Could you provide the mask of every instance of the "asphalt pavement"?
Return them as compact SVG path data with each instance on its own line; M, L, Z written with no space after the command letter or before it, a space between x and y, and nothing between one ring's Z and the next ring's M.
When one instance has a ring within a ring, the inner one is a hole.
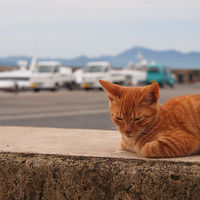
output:
M95 129L99 129L110 130L116 129L111 120L109 114L108 102L104 91L85 91L77 90L71 91L65 90L61 90L56 92L42 91L38 93L30 92L20 92L16 93L0 92L0 126L22 126L45 127L68 128ZM181 95L188 94L200 94L200 84L190 85L178 85L173 88L168 87L160 89L160 103L164 103L166 101L170 98Z

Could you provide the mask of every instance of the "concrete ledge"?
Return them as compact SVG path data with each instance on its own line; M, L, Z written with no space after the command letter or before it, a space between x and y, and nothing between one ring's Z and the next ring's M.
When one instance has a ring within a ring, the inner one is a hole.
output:
M184 199L192 200L196 200L200 199L200 157L198 156L168 159L149 159L141 158L134 154L119 150L119 134L115 131L63 129L11 127L0 127L0 199L4 200L17 199L46 199L50 200L75 199L99 199L97 200L106 199L121 199L125 200L154 199L162 200L175 199L180 200Z

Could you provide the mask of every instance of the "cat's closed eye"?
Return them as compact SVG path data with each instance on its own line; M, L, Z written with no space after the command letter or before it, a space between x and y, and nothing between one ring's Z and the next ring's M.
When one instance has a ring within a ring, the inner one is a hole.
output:
M134 121L138 121L142 118L140 117L136 118L134 118Z
M122 121L122 118L120 117L115 117L116 120L121 121Z

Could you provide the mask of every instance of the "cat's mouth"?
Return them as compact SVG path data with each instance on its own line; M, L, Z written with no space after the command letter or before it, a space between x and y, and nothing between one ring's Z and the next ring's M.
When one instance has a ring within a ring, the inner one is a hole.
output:
M128 134L121 132L121 134L129 138L132 138L136 136L132 134L133 133L129 134Z
M119 132L122 134L122 135L127 137L128 138L135 138L139 136L145 135L147 132L145 129L140 132L132 133L134 132L132 132L128 134L122 131Z
M136 137L133 135L125 135L126 137L131 138Z

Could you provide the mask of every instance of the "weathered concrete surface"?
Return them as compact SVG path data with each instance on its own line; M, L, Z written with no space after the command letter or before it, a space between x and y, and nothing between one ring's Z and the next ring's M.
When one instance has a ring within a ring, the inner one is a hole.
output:
M119 134L114 131L59 129L11 127L0 127L0 200L21 199L46 199L50 200L75 199L96 199L101 200L120 199L127 200L131 199L135 200L146 199L151 200L155 199L162 200L174 199L181 200L200 200L200 157L196 156L180 158L166 159L145 159L131 153L120 151L119 146Z

